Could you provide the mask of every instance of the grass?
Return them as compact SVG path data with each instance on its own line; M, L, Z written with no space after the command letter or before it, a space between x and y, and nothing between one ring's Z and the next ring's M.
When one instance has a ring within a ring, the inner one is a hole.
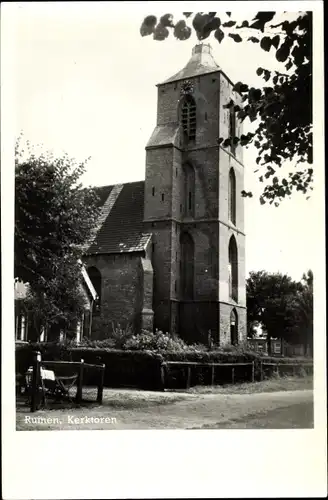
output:
M308 375L303 377L275 377L258 382L251 383L247 382L233 385L202 386L196 386L191 388L186 392L193 394L247 394L271 392L282 391L307 390L313 390L313 376Z

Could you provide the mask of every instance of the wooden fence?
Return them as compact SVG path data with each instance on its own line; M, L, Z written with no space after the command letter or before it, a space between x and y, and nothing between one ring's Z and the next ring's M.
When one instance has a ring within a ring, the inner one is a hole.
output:
M274 373L279 376L279 374L282 372L278 369L281 367L293 367L293 375L295 375L296 370L297 366L298 368L307 367L312 367L313 369L313 364L312 362L292 363L271 363L263 361L261 361L260 366L260 380L264 380L264 369L262 369L266 366L269 366L274 368Z
M50 361L42 360L40 351L34 353L32 368L33 368L32 375L32 381L30 391L30 411L35 412L40 407L40 389L44 397L44 390L41 377L41 367L48 368L53 368L54 372L65 368L72 372L75 367L74 373L77 369L77 388L75 400L79 404L82 400L83 377L85 368L99 371L99 376L97 388L97 403L102 404L103 394L105 364L99 365L85 363L82 358L80 362L62 361ZM57 383L59 379L55 374L55 382Z
M235 367L240 366L251 366L251 381L254 382L255 378L255 365L254 361L246 363L213 363L199 362L177 361L167 361L162 363L161 368L161 384L164 389L167 369L170 366L181 366L185 367L186 371L186 389L190 389L191 377L191 371L192 367L198 367L205 366L211 368L211 385L214 385L215 375L215 367L231 367L231 382L234 383L235 379Z

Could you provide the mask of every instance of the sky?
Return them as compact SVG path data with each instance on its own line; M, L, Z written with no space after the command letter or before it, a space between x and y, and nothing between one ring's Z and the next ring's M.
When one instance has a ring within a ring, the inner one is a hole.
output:
M96 186L140 180L145 177L145 146L156 124L157 90L156 85L177 72L186 64L197 41L195 34L187 41L178 41L172 35L163 42L154 41L151 37L141 37L139 29L145 14L170 12L179 19L179 13L173 5L149 2L102 2L69 2L64 4L58 3L17 3L13 16L12 47L13 92L15 105L13 129L16 137L21 132L34 145L40 144L57 154L65 153L80 162L90 157L82 183ZM315 244L317 225L309 222L316 219L315 196L308 200L305 196L296 193L278 207L260 204L258 199L263 185L258 182L254 147L244 151L245 191L253 191L253 199L245 198L246 273L262 269L286 273L298 280L308 268L314 268L316 259ZM259 65L269 69L282 69L271 53L266 53L253 43L237 43L226 38L221 45L212 36L205 41L211 44L214 59L233 82L240 81L256 86L263 86L263 80L255 74ZM244 8L232 13L234 19L250 19L255 12ZM288 16L295 16L295 12L288 12Z

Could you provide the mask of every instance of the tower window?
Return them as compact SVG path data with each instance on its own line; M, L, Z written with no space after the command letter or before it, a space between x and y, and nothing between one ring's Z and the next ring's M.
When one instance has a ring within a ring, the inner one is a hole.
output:
M205 121L207 121L207 112L205 112Z
M178 173L178 169L177 170L177 167L175 172L177 178Z
M163 202L164 200L164 193L162 193L161 198Z
M187 233L183 233L180 238L181 254L180 267L181 265L181 290L183 298L191 300L194 298L194 243L192 237Z
M238 318L237 313L234 308L231 312L230 319L230 330L231 340L231 344L234 345L238 344Z
M237 246L236 241L234 236L231 236L229 244L229 250L228 248L229 256L229 264L228 268L229 276L229 295L233 300L238 301L238 257Z
M195 188L195 175L194 168L190 164L186 164L183 166L184 176L184 185L185 183L184 192L184 216L194 217L194 210Z
M235 226L236 222L236 179L235 174L233 168L231 168L229 174L228 197L228 201L229 205L228 209L229 215L229 219Z
M152 196L156 195L155 194L155 187L152 187Z
M230 110L229 119L229 137L231 140L231 145L230 149L232 154L235 155L236 149L236 145L234 142L234 140L236 136L236 115L235 111L234 106L231 106Z
M191 141L195 141L196 137L196 106L195 101L191 95L187 95L184 99L181 110L181 122L184 138L187 142Z

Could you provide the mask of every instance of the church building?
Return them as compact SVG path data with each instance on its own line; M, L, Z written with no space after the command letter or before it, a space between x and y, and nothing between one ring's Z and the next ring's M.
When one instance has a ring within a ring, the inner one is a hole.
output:
M241 192L244 187L244 170L242 148L236 144L225 148L218 139L241 135L241 126L232 107L224 107L232 100L235 105L241 104L241 96L233 90L233 83L214 60L209 44L199 44L194 47L189 61L181 71L158 85L157 121L156 126L146 146L145 181L135 182L97 188L101 210L98 226L85 251L84 259L90 278L99 297L99 302L93 312L91 337L95 339L108 337L114 328L129 326L137 332L143 329L175 333L188 342L207 342L209 333L216 344L238 343L246 338L245 240L244 225L244 204Z

